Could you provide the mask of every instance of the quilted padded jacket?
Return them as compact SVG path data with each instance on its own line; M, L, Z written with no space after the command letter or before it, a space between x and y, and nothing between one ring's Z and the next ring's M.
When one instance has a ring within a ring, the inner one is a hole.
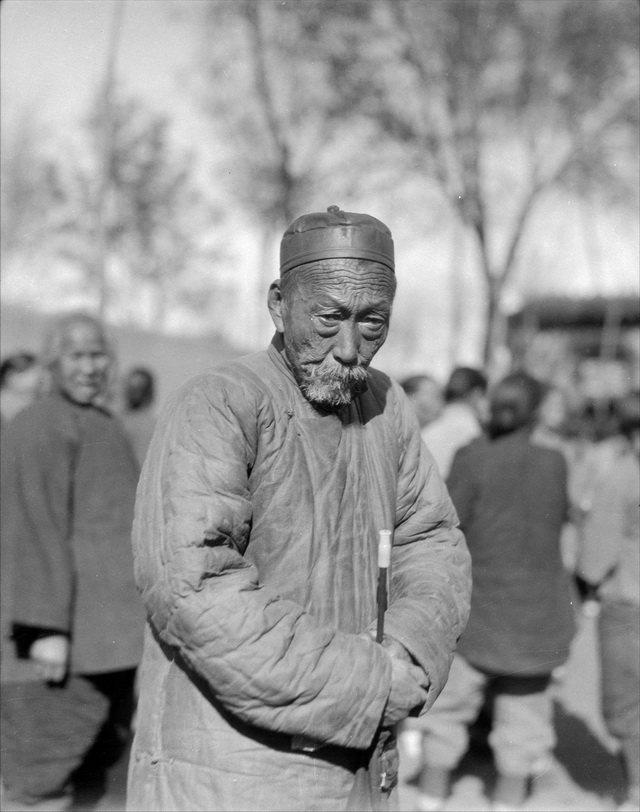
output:
M466 622L470 597L470 559L453 507L400 387L380 372L369 370L369 388L339 414L323 414L306 401L291 374L278 335L268 349L200 374L172 396L161 414L139 483L133 534L136 577L149 617L142 670L138 721L129 773L128 808L132 810L309 810L386 808L388 793L375 792L354 802L354 778L374 743L391 685L391 659L366 631L375 628L378 530L391 527L394 531L386 633L400 641L431 679L425 713L445 683L455 643Z

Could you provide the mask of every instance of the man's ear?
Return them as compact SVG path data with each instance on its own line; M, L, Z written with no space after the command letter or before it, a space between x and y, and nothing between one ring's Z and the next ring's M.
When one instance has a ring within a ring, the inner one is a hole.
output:
M284 331L282 312L283 304L281 289L280 284L280 279L276 279L270 286L268 294L268 307L271 317L276 329L279 333L283 333Z

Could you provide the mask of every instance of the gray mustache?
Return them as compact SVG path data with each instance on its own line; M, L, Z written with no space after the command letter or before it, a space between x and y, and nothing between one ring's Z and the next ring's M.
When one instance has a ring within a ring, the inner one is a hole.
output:
M328 383L343 383L347 384L364 383L367 379L367 371L365 367L360 365L350 367L336 364L324 361L320 364L311 366L308 370L310 379L317 380L321 380Z

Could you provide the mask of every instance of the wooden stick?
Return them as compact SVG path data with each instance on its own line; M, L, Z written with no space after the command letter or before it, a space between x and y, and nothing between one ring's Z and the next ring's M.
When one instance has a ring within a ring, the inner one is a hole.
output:
M391 540L392 532L388 530L380 530L379 534L378 561L377 611L377 625L376 642L382 643L384 635L384 615L386 611L388 601L387 586L388 570L390 565L391 551Z

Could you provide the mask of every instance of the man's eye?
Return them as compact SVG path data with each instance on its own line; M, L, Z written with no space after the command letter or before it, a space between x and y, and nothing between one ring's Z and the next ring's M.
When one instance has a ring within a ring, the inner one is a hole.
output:
M385 326L385 321L381 318L377 317L366 317L362 322L364 325L373 329L380 329Z
M327 323L333 323L340 322L341 318L340 314L320 314L319 318Z

